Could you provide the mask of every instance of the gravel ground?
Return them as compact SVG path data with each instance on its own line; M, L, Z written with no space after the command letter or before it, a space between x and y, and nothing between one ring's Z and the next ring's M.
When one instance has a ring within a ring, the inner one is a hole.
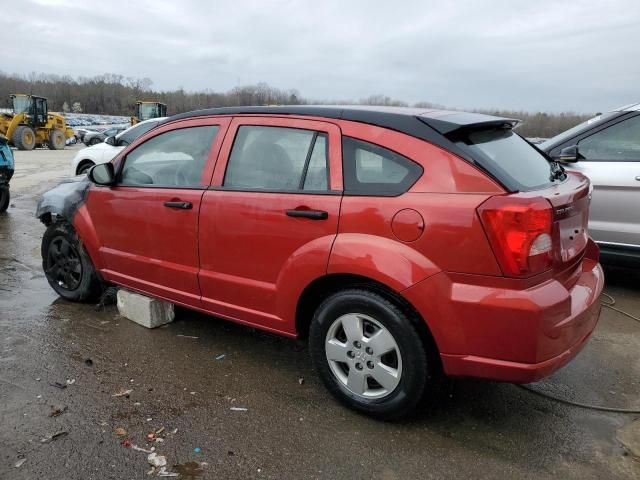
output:
M68 174L70 161L78 147L60 151L16 152L17 171L12 184L12 206L0 219L0 434L0 478L147 479L148 454L122 445L123 441L166 456L169 470L180 472L180 478L351 479L465 478L576 479L599 478L640 479L640 461L618 441L617 431L640 417L578 408L544 398L513 385L459 379L450 381L435 407L401 423L381 423L351 412L334 402L311 369L307 345L180 309L174 323L151 331L118 316L115 306L75 305L58 299L42 275L39 248L44 227L33 216L39 194ZM532 388L569 400L623 408L640 408L640 325L607 307L591 342L572 364ZM618 307L636 315L640 314L640 281L634 272L607 270L607 292L616 298ZM163 442L148 441L147 434L157 431Z

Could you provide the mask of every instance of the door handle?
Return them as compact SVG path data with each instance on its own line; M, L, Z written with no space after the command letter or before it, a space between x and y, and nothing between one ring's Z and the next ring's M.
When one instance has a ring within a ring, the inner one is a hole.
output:
M303 218L307 218L313 220L326 220L328 217L328 212L319 210L297 209L290 209L286 211L286 215L292 217Z
M164 206L169 208L182 209L186 209L184 210L190 209L192 208L192 204L191 202L183 201L166 201L168 202L164 202Z
M640 176L636 176L635 179L636 181L640 181Z

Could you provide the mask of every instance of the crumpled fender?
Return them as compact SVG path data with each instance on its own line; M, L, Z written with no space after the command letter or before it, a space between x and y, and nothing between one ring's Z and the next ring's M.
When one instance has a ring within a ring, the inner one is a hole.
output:
M44 193L38 202L35 215L39 219L45 223L50 220L51 215L61 216L71 223L73 223L74 216L80 207L85 203L88 192L92 184L85 175L81 175L65 180L55 187Z

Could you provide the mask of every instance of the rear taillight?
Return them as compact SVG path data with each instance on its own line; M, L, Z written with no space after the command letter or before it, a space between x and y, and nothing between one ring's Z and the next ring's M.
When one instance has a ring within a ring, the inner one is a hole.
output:
M552 208L549 202L542 197L530 198L521 198L509 196L495 196L484 202L478 209L481 220L495 255L505 276L520 277L528 277L546 271L551 267L553 258L552 230L553 220Z

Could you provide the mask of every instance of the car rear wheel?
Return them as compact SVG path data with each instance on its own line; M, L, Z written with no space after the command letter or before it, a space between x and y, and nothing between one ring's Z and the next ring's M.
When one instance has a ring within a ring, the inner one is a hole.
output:
M101 282L89 257L72 226L65 222L60 221L52 224L48 227L43 237L41 250L45 275L52 288L62 297L70 301L83 302L95 299L102 293L103 287Z
M378 294L367 290L353 289L331 295L318 307L312 322L310 332L310 345L313 362L327 388L331 393L348 406L356 410L381 419L397 419L410 413L420 402L431 381L431 371L425 346L418 332L402 310L395 304Z

